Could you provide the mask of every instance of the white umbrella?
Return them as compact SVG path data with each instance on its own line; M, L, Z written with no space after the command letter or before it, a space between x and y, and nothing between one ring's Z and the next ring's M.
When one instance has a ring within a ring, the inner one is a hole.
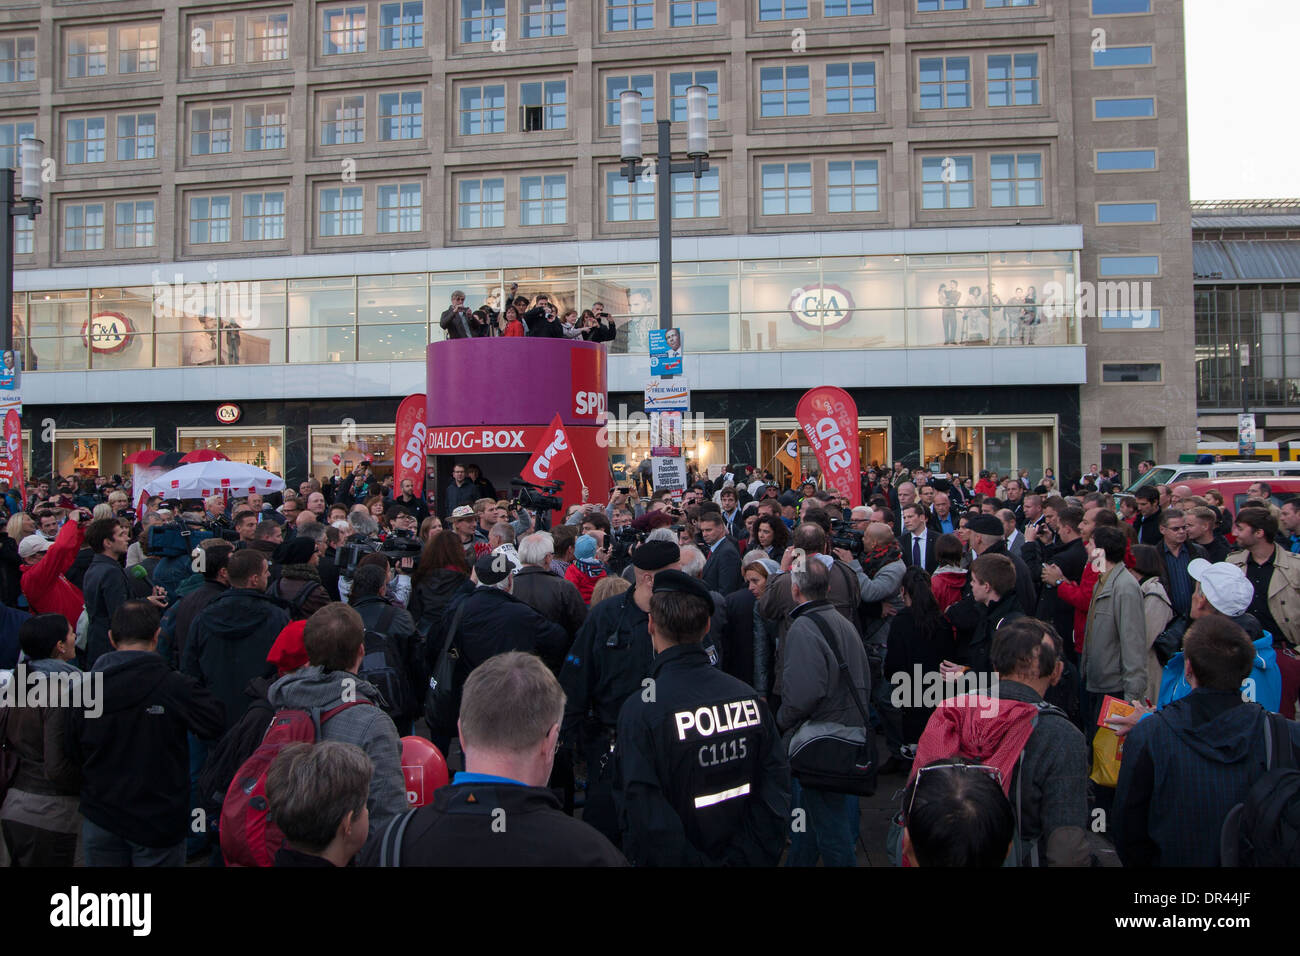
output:
M284 480L270 472L251 465L232 461L213 460L183 465L161 475L148 482L143 488L149 495L159 495L168 500L204 498L222 492L234 495L244 495L255 492L264 494L284 490Z

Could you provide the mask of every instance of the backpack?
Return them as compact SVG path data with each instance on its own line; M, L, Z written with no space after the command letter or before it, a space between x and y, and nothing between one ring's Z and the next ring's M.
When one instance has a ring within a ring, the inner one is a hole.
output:
M404 666L388 635L398 608L390 605L384 609L374 629L366 628L364 639L364 655L357 677L374 685L383 696L380 705L396 722L404 719L416 711L412 704L412 697Z
M1289 721L1274 713L1266 713L1264 730L1266 770L1251 786L1244 801L1234 806L1225 818L1220 835L1221 865L1227 867L1279 867L1300 865L1300 772L1297 768L1289 731Z
M285 838L271 819L265 793L267 771L285 745L297 742L315 743L321 739L323 724L339 713L357 705L372 705L372 701L360 699L342 704L322 713L318 710L283 709L275 713L259 747L240 767L231 782L222 805L219 829L222 854L228 866L269 867L273 865L275 855Z
M304 605L313 592L322 586L319 582L309 581L290 599L285 599L282 593L282 579L277 579L268 589L267 593L271 596L284 601L288 608L291 621L302 621L310 616L302 610Z

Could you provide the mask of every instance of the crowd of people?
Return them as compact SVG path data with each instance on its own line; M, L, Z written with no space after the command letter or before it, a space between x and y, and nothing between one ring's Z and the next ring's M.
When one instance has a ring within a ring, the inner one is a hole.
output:
M617 327L602 303L597 302L580 313L574 309L560 310L547 293L539 293L530 300L527 296L517 295L517 283L512 285L506 298L504 309L500 308L498 293L491 293L484 304L472 311L465 303L465 294L458 290L451 294L449 307L440 315L440 325L449 339L501 336L514 337L546 337L597 342L612 342L617 336Z
M378 478L368 466L277 495L181 502L150 499L138 518L123 481L32 482L28 509L0 486L11 515L0 538L0 670L11 687L0 711L7 778L0 822L10 865L138 866L261 861L279 866L856 864L863 797L891 787L899 799L884 851L896 865L1204 866L1277 860L1296 845L1258 835L1287 826L1247 800L1300 752L1295 714L1300 678L1300 507L1274 504L1263 481L1235 513L1181 485L1157 485L1117 498L1118 476L1095 468L1061 490L1051 474L962 477L895 464L862 472L862 506L810 479L793 488L742 465L676 493L624 487L550 518L501 497L476 465L459 462L439 495ZM431 740L454 774L424 807L408 806L403 737ZM38 679L84 690L78 699L14 705L13 688Z

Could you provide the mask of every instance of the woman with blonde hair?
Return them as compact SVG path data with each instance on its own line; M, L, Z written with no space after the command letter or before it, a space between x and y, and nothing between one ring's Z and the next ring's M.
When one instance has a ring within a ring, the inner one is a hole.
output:
M590 602L592 607L604 600L622 593L631 587L631 583L620 575L607 574L598 581L593 589Z
M769 578L780 570L780 565L768 556L764 549L756 548L743 555L741 567L746 586L725 597L727 621L723 636L723 669L754 687L764 698L769 694L775 678L774 667L777 649L777 628L758 613L758 602L765 592Z

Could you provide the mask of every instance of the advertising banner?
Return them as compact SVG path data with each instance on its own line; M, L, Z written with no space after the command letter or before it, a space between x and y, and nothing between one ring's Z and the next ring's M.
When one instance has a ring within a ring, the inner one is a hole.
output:
M690 410L690 390L688 386L669 383L662 383L657 379L652 379L645 387L645 409L646 413L658 411L677 411L686 412Z
M648 336L651 375L668 378L682 375L683 368L683 349L681 331L675 328L664 330L651 330Z
M861 476L856 404L850 395L842 389L831 386L820 386L806 392L798 403L796 417L816 456L825 489L843 493L855 507L861 504Z
M394 495L401 495L402 481L409 478L414 484L413 495L423 497L426 466L427 429L425 424L426 408L426 394L418 393L407 397L399 406L396 417L396 430L394 448Z

